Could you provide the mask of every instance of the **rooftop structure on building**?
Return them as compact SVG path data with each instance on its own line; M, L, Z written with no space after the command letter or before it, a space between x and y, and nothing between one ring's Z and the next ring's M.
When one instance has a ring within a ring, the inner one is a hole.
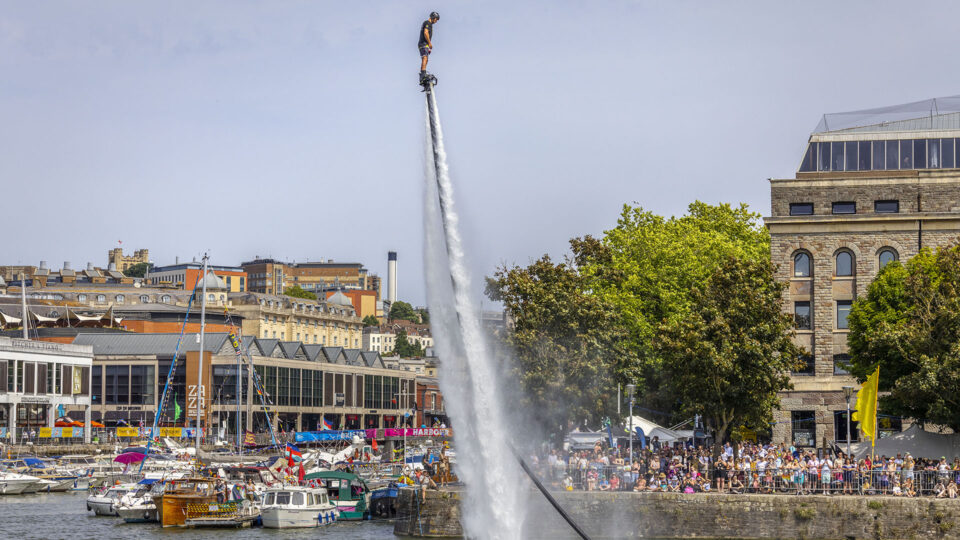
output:
M847 172L956 169L960 132L960 96L941 97L899 105L846 112L825 114L811 136L798 172Z
M802 367L791 376L793 390L781 392L780 407L772 427L774 441L803 446L822 446L845 441L847 417L843 387L858 384L849 374L848 316L855 300L865 295L871 282L886 264L911 258L923 248L955 245L960 235L960 97L945 97L887 107L824 115L810 139L794 178L770 179L771 213L765 220L771 239L771 256L779 280L789 283L783 295L784 310L793 315L796 325L795 342L807 351ZM904 420L886 416L880 432L900 430ZM856 439L858 431L854 422L850 434Z
M4 278L8 287L19 287L23 280L28 287L45 287L57 285L70 286L104 285L109 286L137 286L143 281L138 278L127 277L112 265L106 269L97 267L88 262L83 270L74 270L69 260L64 262L61 270L54 270L48 267L47 261L40 261L38 266L0 266L0 277Z

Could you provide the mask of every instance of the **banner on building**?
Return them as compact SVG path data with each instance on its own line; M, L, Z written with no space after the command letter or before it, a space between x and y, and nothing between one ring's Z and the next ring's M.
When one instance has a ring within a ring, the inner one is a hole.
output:
M43 438L50 438L55 435L52 435L53 428L47 427L43 427L38 429L38 437Z
M82 437L84 428L72 427L66 427L62 428L58 428L61 434L58 436L65 437Z
M140 437L140 432L139 428L133 427L118 427L116 434L119 437Z
M160 427L159 430L159 436L163 437L178 438L183 437L183 428L177 427Z
M451 437L451 430L448 428L386 428L384 431L386 437Z
M333 441L344 440L351 440L355 436L364 439L366 434L365 430L324 430L320 431L295 432L295 442Z
M78 366L74 366L72 373L73 377L72 386L72 394L81 394L83 386L83 370Z

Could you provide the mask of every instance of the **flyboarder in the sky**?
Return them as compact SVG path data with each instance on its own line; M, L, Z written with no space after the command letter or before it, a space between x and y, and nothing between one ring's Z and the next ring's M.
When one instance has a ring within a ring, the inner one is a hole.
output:
M429 56L432 50L433 25L440 20L438 12L431 12L428 19L422 23L418 43L418 47L421 58L420 83L424 84L427 79L427 75L426 68Z

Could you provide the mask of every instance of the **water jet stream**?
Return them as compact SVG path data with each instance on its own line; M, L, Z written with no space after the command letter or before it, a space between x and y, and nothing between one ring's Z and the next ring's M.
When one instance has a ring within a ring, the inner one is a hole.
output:
M486 349L477 312L470 298L470 279L467 271L444 146L434 87L429 84L426 90L426 126L429 138L426 148L425 219L425 262L428 302L437 350L444 361L439 382L456 431L458 473L467 487L462 523L465 536L504 539L521 538L524 499L519 484L521 473L509 456L514 455L525 473L581 538L588 538L545 489L507 439L503 424L506 419L498 376L500 368Z

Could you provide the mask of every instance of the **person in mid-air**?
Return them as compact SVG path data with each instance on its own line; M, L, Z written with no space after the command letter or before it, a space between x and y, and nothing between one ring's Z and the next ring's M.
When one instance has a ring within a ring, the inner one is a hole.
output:
M431 12L428 19L422 23L418 43L418 47L421 58L421 68L420 73L421 83L424 79L426 74L426 67L428 62L428 58L432 50L432 45L433 25L440 20L438 12Z

